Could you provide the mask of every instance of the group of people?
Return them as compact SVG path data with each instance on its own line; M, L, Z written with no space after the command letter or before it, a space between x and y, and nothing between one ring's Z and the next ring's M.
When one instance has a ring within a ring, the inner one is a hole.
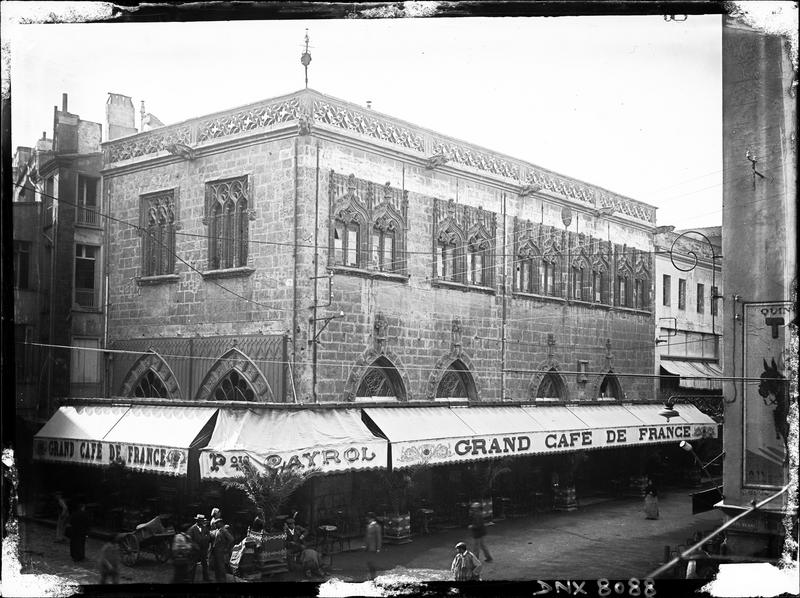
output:
M223 582L227 581L227 568L235 542L229 527L224 521L220 509L213 508L209 522L204 514L197 514L192 525L184 524L174 538L172 546L172 555L174 570L173 583L194 582L198 564L201 568L203 581L211 581L209 569L214 573L214 581Z

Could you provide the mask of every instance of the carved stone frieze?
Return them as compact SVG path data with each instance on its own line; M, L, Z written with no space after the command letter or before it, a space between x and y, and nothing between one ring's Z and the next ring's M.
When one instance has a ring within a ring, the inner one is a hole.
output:
M202 120L197 124L197 141L199 142L267 127L286 122L299 119L303 116L299 97L294 97L283 101L247 109L213 118Z
M111 143L107 145L108 162L112 163L156 153L160 151L167 151L168 146L174 146L179 144L188 146L191 142L191 128L187 125L182 126L162 128L142 135L137 135L131 138L125 138Z
M313 106L313 115L314 121L337 127L362 134L380 140L419 151L424 151L424 144L422 136L398 125L392 124L333 103L323 100L315 100Z
M520 170L518 166L508 161L474 149L460 146L445 141L437 140L433 144L434 155L443 156L447 161L489 172L497 175L516 180L520 179Z

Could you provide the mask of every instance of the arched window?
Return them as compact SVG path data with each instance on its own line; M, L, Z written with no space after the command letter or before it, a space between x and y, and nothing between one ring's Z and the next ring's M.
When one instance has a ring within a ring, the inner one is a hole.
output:
M247 264L248 251L249 221L251 217L248 201L248 182L246 176L206 184L206 221L209 227L208 262L210 269L221 269L242 267Z
M566 398L565 384L555 368L551 368L545 375L540 382L536 392L536 398L558 399L562 400Z
M592 270L592 281L591 285L592 289L592 300L599 303L604 302L607 292L607 274L605 270L595 265Z
M460 256L457 246L457 237L455 234L442 232L437 239L436 270L436 275L439 279L453 281L459 281L460 273L460 269L458 264Z
M361 228L359 222L355 219L348 221L339 218L335 220L334 229L334 264L352 267L360 267L361 263L359 250L361 233Z
M559 291L558 286L558 261L553 255L544 255L540 261L539 280L539 287L541 295L557 296Z
M599 391L600 398L611 398L621 400L624 396L619 382L616 376L610 371L603 379L600 386Z
M456 360L450 365L442 376L437 386L435 397L437 399L477 399L477 393L473 379L467 367L460 360Z
M516 291L526 293L539 293L539 278L538 273L541 260L541 255L534 245L530 242L526 242L519 250L517 254L514 283Z
M170 274L174 273L175 261L175 190L171 190L142 196L140 205L142 228L142 276L154 276Z
M487 253L488 241L483 239L475 238L468 244L467 283L482 286L486 284L487 277L485 270L488 266Z
M132 396L139 398L169 398L169 394L165 385L161 379L152 369L148 369L137 381L133 388Z
M220 401L255 401L255 392L242 374L237 369L233 369L219 381L212 394L213 400Z
M356 393L356 399L373 399L378 398L382 399L389 398L400 400L405 400L405 392L403 383L400 374L391 362L383 356L374 361L362 378Z
M396 228L393 223L383 226L377 224L373 227L371 243L372 268L377 270L390 272L396 270L397 261L395 255L395 234Z
M593 280L591 276L589 265L584 255L574 259L572 263L571 274L571 281L572 299L580 301L589 301L593 300Z

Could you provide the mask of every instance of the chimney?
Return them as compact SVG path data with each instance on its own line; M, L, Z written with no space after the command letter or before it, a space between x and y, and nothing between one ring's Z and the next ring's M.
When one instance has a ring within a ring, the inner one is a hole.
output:
M106 107L106 119L108 136L107 142L118 138L135 134L138 132L135 126L135 110L131 98L128 96L109 92Z
M371 110L372 108L372 102L371 100L367 100L366 103L366 108Z
M67 113L68 111L68 94L66 93L62 93L62 112Z

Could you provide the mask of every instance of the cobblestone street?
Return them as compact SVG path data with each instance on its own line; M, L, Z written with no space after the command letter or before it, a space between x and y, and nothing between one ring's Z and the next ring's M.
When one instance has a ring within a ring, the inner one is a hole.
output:
M572 578L591 579L606 577L613 579L642 578L661 562L665 545L676 546L683 543L697 530L713 529L720 520L720 514L712 511L692 516L689 489L673 489L661 493L661 519L646 520L641 510L641 500L636 498L598 499L592 504L584 504L577 511L548 513L537 516L497 521L491 526L486 540L495 560L484 564L483 577L490 580L566 579ZM449 580L449 567L455 542L469 537L467 530L450 529L415 537L411 543L400 545L386 545L375 561L383 579L398 576L423 580ZM24 573L47 573L62 576L82 584L96 584L98 580L96 560L103 542L92 537L87 540L86 561L75 564L70 558L68 545L53 543L54 529L39 523L21 522L20 558ZM151 555L144 553L134 567L121 566L121 583L169 583L172 575L172 563L158 564ZM334 554L329 578L345 581L364 581L367 577L366 561L358 540L353 540L352 550ZM284 581L302 578L285 574L268 579Z

